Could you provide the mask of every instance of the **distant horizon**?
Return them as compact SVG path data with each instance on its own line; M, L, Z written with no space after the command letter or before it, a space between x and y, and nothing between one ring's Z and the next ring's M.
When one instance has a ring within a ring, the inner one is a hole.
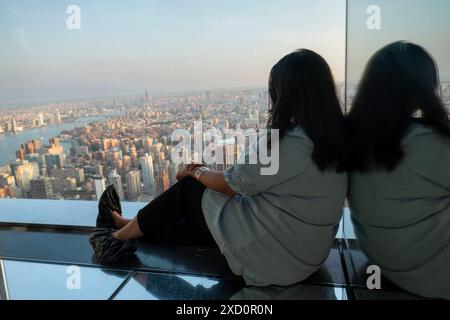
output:
M85 100L96 100L120 98L135 97L143 97L146 90L144 90L141 92L119 93L115 95L99 96L90 96L68 97L57 97L50 99L38 100L20 101L16 101L4 103L0 105L0 109L10 109L23 106L30 104L51 103ZM150 96L161 97L180 97L185 96L189 94L195 94L204 93L208 91L212 93L216 92L225 91L236 91L243 90L241 91L254 90L266 90L267 86L253 86L251 87L235 87L213 88L208 88L192 89L152 92L149 90L147 90Z

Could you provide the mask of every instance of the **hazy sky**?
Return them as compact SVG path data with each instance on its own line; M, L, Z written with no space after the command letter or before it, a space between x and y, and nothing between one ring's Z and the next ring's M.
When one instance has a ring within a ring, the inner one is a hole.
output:
M329 61L337 80L344 80L345 58L345 0L201 0L101 1L97 0L43 1L1 0L0 5L0 105L17 101L40 100L77 97L104 96L143 92L145 88L152 92L223 88L249 86L265 86L270 67L283 56L297 48L306 47L318 51ZM81 9L81 30L67 30L66 25L66 7L71 4L77 4Z

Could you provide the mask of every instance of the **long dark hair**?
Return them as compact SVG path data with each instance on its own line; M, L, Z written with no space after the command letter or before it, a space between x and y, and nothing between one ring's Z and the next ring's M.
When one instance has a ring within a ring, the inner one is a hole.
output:
M388 171L394 170L404 157L404 152L401 142L412 122L416 121L434 129L444 137L450 137L450 130L448 124L448 116L438 92L440 87L438 71L435 61L425 49L417 45L403 41L387 45L374 54L368 63L347 119L349 148L348 167L349 171L359 171L366 172L372 169L380 169Z
M269 111L268 126L279 130L280 140L291 129L297 126L302 127L306 134L313 142L312 160L321 171L330 170L343 171L343 161L345 150L345 120L341 109L331 71L326 61L318 54L308 49L300 49L282 58L270 71L269 85L270 107Z

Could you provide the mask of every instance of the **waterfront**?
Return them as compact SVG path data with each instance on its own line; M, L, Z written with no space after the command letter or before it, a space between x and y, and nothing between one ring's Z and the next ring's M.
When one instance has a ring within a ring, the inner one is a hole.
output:
M104 120L111 117L120 115L116 112L96 116L86 117L80 117L73 121L60 124L51 125L43 127L31 129L16 133L0 134L0 167L15 159L15 151L21 147L19 146L29 140L36 139L40 139L42 144L48 143L48 139L58 136L63 130L68 130L91 123ZM65 147L68 144L63 143Z

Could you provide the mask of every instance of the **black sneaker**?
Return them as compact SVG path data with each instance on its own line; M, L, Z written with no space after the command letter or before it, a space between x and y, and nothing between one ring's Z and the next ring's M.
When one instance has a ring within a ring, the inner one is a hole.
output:
M116 230L105 228L97 228L92 230L89 241L99 262L103 264L112 264L128 260L130 260L135 254L139 240L128 240L124 241L116 238L111 234Z
M112 212L115 211L122 215L121 205L120 203L120 199L113 185L109 185L102 194L100 198L98 207L99 211L96 222L96 228L102 228L117 229L116 225L113 218Z

